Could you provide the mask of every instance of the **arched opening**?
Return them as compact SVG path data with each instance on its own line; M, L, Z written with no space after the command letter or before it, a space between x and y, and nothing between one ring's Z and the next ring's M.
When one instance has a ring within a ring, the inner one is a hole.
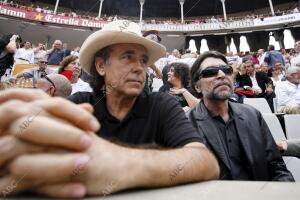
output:
M200 53L205 53L203 52L209 51L209 46L208 48L207 40L205 39L203 39L201 40Z
M248 43L247 38L245 36L241 36L240 39L240 51L247 52L247 51L250 52L250 47Z
M192 38L189 42L189 48L188 49L193 53L197 52L197 48L195 44L195 40L193 39Z
M289 29L285 29L287 30L284 30L284 44L286 49L290 49L294 48L295 39L294 38L290 30Z
M237 49L235 43L234 44L234 40L232 37L230 43L227 47L227 52L231 52L230 51L234 53L232 54L236 54L237 53Z
M269 35L269 45L274 45L275 46L275 50L280 50L280 47L279 42L276 41L274 36L273 35L272 31Z

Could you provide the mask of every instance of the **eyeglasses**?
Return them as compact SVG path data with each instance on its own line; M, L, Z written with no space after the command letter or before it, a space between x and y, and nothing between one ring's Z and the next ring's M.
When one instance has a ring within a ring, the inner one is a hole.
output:
M45 61L41 61L39 63L43 64L47 64L49 63Z
M225 65L223 66L210 66L206 68L199 73L199 78L206 78L213 77L218 75L220 69L225 75L231 75L233 74L233 70L231 66L229 65Z
M55 90L56 88L56 87L53 81L48 77L47 76L47 75L42 78L45 78L48 82L52 83L51 84L54 88Z

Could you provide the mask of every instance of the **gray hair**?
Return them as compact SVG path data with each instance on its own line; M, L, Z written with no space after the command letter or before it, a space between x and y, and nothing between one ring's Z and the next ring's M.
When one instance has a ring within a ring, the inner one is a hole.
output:
M56 88L56 90L54 96L66 97L70 95L71 95L72 91L72 86L69 80L64 76L59 74L53 74L55 73L47 75L47 76L54 84Z
M289 67L286 71L286 77L290 77L291 75L299 72L300 71L300 67L293 66Z

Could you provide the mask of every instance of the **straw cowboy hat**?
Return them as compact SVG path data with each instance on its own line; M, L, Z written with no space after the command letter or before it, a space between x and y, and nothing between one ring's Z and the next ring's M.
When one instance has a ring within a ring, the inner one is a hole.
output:
M145 47L147 51L147 54L149 58L147 65L151 65L161 57L165 56L166 52L166 48L164 46L143 37L140 26L133 22L125 20L117 20L107 24L100 30L90 35L84 42L81 48L79 55L80 62L83 67L87 73L90 73L90 70L94 63L94 57L97 52L102 49L106 47L114 44L127 43L139 44Z

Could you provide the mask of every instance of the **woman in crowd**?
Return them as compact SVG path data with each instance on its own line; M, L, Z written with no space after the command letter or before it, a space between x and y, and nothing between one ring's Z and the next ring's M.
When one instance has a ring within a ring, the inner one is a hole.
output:
M259 64L258 56L257 52L254 52L252 56L251 60L253 64Z
M71 82L72 88L72 94L76 93L77 92L92 92L92 89L88 83L84 82L81 78L81 76L83 72L82 68L79 62L79 58L76 56L70 55L72 56L69 56L65 57L61 63L61 67L58 72L58 73L63 75Z
M200 100L193 96L189 90L190 86L190 80L189 69L188 65L187 65L183 63L171 63L170 66L168 74L168 81L173 87L168 91L173 97L177 99L177 100L181 105L183 107L184 111L188 111L189 109L193 108L198 104Z
M239 103L243 103L245 97L248 97L253 95L253 92L245 90L244 88L240 87L240 79L242 75L246 74L246 70L244 65L243 63L241 64L233 64L232 66L233 72L232 77L233 75L234 87L234 94L232 95L232 99L237 102Z

